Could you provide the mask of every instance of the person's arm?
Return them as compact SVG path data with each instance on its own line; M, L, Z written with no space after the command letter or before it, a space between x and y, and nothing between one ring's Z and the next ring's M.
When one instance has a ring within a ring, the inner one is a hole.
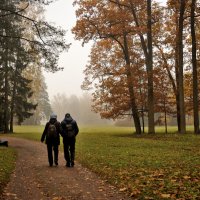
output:
M78 135L79 129L77 124L75 120L74 126L75 124L75 134Z
M41 138L41 142L44 142L46 136L47 130L49 123L46 123L46 125Z
M60 132L62 137L64 137L65 133L64 135L64 130L63 126L64 128L64 124L65 123L61 122L60 127Z

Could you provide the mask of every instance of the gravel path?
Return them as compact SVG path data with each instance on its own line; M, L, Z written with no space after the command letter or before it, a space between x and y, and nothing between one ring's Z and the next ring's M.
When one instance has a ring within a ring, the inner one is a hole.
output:
M48 166L46 145L41 143L27 140L23 139L11 138L6 139L9 141L9 145L17 149L18 155L15 171L13 173L10 181L4 191L3 198L5 200L74 200L126 200L131 199L121 193L114 187L108 184L102 180L95 174L84 168L78 163L76 162L74 168L66 168L63 153L59 151L59 165L51 167Z

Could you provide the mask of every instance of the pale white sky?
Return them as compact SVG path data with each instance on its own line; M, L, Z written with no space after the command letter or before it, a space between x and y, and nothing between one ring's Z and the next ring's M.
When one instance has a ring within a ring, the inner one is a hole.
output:
M74 37L71 32L71 28L75 25L76 20L75 13L75 9L72 5L73 0L58 0L46 7L46 19L51 22L54 22L56 26L61 26L63 29L68 30L66 35L66 39L67 43L72 43L72 44L68 52L64 52L60 57L59 64L65 70L54 73L50 73L44 72L45 79L48 89L48 93L51 100L57 93L65 94L69 96L73 94L80 96L84 93L80 87L84 78L83 71L88 60L88 56L90 52L91 43L82 47L81 45L81 41L76 41L73 39ZM166 2L166 0L158 0L158 2Z
M81 90L80 86L84 78L83 71L86 64L88 60L88 56L90 52L90 45L85 44L83 48L81 45L81 41L76 41L73 39L74 37L71 32L71 28L75 25L76 20L75 15L75 10L72 4L73 0L58 0L54 3L53 3L46 7L47 12L46 13L46 19L51 22L54 22L56 26L60 26L67 31L66 39L67 43L72 43L70 49L66 52L62 53L60 57L59 64L61 67L65 67L63 71L55 72L57 73L44 72L45 79L48 89L50 99L58 93L65 94L69 96L73 94L80 96L85 92Z

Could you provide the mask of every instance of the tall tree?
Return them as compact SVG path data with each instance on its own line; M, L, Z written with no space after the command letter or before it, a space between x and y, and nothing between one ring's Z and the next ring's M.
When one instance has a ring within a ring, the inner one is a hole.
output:
M42 9L34 9L33 13L30 8L38 8L41 4L40 2L28 1L19 2L11 0L6 1L2 0L0 4L0 41L1 39L0 48L0 66L2 73L3 86L1 92L1 98L2 98L0 111L3 117L0 120L1 124L4 128L4 132L8 132L10 127L10 131L13 132L13 119L15 115L18 119L18 123L21 124L25 118L29 117L33 114L29 111L35 108L37 103L31 103L30 98L33 94L29 86L31 81L34 80L27 79L23 76L23 72L26 67L30 66L33 68L37 66L44 67L46 70L55 72L61 69L58 65L58 56L60 52L69 48L69 45L65 43L64 37L65 31L59 28L57 28L44 21L41 14ZM50 0L45 2L50 3Z
M178 38L177 42L178 58L178 83L179 89L178 87L179 97L180 117L180 133L183 133L183 135L186 131L185 113L184 96L184 91L183 74L184 69L183 56L183 29L184 15L186 3L185 0L183 0L179 2L179 12L178 29Z
M198 134L200 133L199 126L199 114L198 95L198 83L197 62L197 58L196 53L197 55L196 38L195 24L196 24L195 16L196 0L192 0L191 5L191 16L190 23L191 29L192 47L192 58L193 76L193 108L194 126L194 131L197 135Z
M128 115L132 115L132 107L127 76L126 73L126 64L123 53L121 52L121 48L113 41L102 40L96 43L91 50L90 61L85 70L84 69L85 76L85 80L83 83L83 89L92 89L93 93L93 107L94 111L98 112L102 117L115 119L118 118L123 118ZM129 81L131 81L133 86L135 98L135 102L140 110L144 109L145 105L144 104L146 98L145 81L145 71L143 65L143 61L140 57L139 53L135 50L131 49L130 54L131 61L130 65L130 69L132 77Z
M127 77L127 81L130 98L131 109L137 133L140 134L141 132L141 128L140 123L136 101L134 88L132 84L133 75L131 71L130 52L129 41L131 36L134 32L134 28L130 26L131 23L130 18L130 14L128 14L126 10L117 5L117 6L113 7L112 3L106 2L94 2L96 3L85 1L75 1L79 8L79 12L77 12L77 18L78 18L76 26L73 29L73 33L76 34L76 39L83 39L84 42L88 42L88 41L93 39L102 40L102 39L107 40L113 40L121 49L124 55L125 65L125 72Z
M148 132L151 133L155 133L154 122L154 100L153 83L153 61L152 44L152 14L151 9L152 11L151 4L151 0L147 0L147 46L148 52L147 61L147 65L148 83L148 130L149 128Z
M178 5L179 5L178 1L173 1L169 0L167 6L163 11L162 24L160 27L159 35L153 39L156 40L155 46L158 50L156 52L159 62L167 72L170 81L172 86L176 102L176 111L178 130L180 133L180 113L179 96L178 67L178 30L178 13L179 9ZM171 36L174 35L174 37Z
M144 55L147 72L148 76L147 75L148 81L148 129L149 133L155 133L154 122L154 104L153 83L153 64L152 43L152 25L153 21L152 14L152 10L151 1L149 0L146 1L146 5L144 1L130 0L126 1L110 0L110 2L117 4L123 7L126 7L132 14L133 20L137 29L137 33L140 39L141 45ZM143 15L146 10L146 16ZM144 38L147 38L147 42L146 44L146 39ZM156 10L155 13L157 13Z

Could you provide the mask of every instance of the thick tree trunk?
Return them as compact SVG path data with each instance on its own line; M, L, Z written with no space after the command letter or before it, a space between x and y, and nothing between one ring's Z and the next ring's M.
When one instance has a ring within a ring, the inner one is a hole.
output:
M148 27L148 48L145 42L145 40L142 34L140 32L139 35L140 39L143 52L144 52L145 60L146 67L148 76L148 132L151 133L155 133L154 116L154 104L153 85L153 64L152 45L151 24L151 1L147 0L148 8L147 7L149 17L148 18L147 29ZM138 20L137 17L133 3L130 0L131 9L134 20L137 27L140 28L140 25ZM150 6L150 10L149 8Z
M5 81L4 90L4 118L3 116L4 122L4 133L8 133L9 132L9 128L8 124L9 120L9 108L8 91L9 87L8 78L8 64L6 60L5 68L5 72L4 83Z
M13 83L13 88L11 102L10 118L10 133L13 133L13 126L14 112L15 99L16 93L16 81L17 77L16 79L17 73L17 65L16 63L15 74L14 72Z
M180 116L180 133L184 134L186 131L185 111L184 94L184 86L183 79L184 75L183 70L183 26L185 7L185 0L181 0L183 1L180 1L179 20L178 33L178 75L179 91L178 89L179 94L179 98Z
M151 4L151 0L147 0L147 19L148 17L147 24L147 37L148 45L147 43L148 51L147 67L148 83L148 133L155 133L154 118L154 101L153 84L153 61L152 44L152 27Z
M192 57L193 75L193 108L194 126L194 132L197 134L199 134L199 117L198 113L199 109L198 102L198 83L197 66L196 49L196 41L195 24L195 14L196 0L192 0L191 7L191 29L192 47Z
M179 78L179 64L178 57L179 59L178 46L178 32L177 30L176 39L175 55L175 67L176 83L176 90L175 94L176 100L176 104L177 120L178 132L180 133L180 109L179 98L180 100L179 95L179 80L178 82ZM178 21L177 23L177 29L178 27Z
M124 35L124 52L126 63L126 71L128 83L129 94L130 94L131 109L134 122L136 131L137 134L141 134L141 128L139 116L137 106L135 100L134 88L133 83L132 72L131 74L130 60L128 47L128 43L125 33Z

